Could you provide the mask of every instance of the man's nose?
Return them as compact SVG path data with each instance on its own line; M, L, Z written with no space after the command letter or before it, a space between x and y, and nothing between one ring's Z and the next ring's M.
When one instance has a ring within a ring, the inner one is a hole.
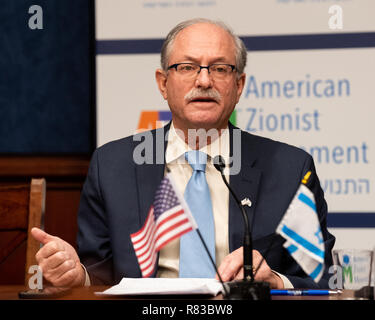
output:
M211 76L207 69L201 69L197 76L196 81L195 83L197 87L208 88L212 87L213 85L212 77Z

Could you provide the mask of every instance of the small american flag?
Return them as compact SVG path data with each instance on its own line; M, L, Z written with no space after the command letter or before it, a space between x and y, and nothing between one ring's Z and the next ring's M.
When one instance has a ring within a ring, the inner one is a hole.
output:
M190 212L186 203L183 198L179 195L169 172L162 180L155 194L154 202L150 209L146 220L142 228L138 231L130 235L133 245L143 277L149 277L154 271L158 251L171 241L192 230L197 228L196 222Z

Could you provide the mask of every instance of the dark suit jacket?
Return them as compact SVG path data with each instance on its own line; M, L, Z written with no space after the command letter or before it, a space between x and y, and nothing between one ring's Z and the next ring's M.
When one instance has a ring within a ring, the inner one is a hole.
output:
M264 254L272 242L266 261L272 269L288 277L296 288L328 287L328 267L332 265L331 250L334 244L335 238L327 232L326 223L327 207L314 166L312 157L301 149L241 131L241 169L239 174L230 176L230 184L240 199L247 197L252 201L252 207L246 207L252 231L253 247ZM93 284L116 284L124 277L142 277L130 239L130 234L139 230L143 224L153 201L154 193L164 174L164 161L160 161L160 151L163 157L166 148L162 141L169 128L168 124L166 127L146 133L151 138L153 147L151 154L154 164L136 164L133 160L134 149L138 153L145 141L130 137L111 142L97 149L93 154L88 174L83 188L78 217L78 252L82 262L86 267ZM314 194L324 240L326 253L325 261L326 271L318 284L308 277L283 247L284 239L275 234L275 230L294 195L304 175L309 169L313 172L310 188ZM229 247L230 253L243 245L243 219L232 197L230 197L229 208ZM234 127L230 124L230 135L232 140ZM231 155L233 152L233 143L231 143ZM158 152L159 158L154 158ZM157 149L156 140L159 144Z

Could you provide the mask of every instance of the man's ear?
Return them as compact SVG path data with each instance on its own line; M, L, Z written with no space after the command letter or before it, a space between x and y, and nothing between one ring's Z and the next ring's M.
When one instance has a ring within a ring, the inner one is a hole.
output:
M243 72L237 80L236 79L237 83L237 102L235 103L238 103L244 87L246 78L246 74L244 73Z
M157 69L155 73L155 76L158 87L160 92L165 100L167 100L167 90L166 86L167 80L167 76L165 71L161 69Z

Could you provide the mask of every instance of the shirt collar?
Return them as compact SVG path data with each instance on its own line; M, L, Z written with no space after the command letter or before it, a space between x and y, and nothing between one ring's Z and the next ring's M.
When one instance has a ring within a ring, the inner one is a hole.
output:
M192 150L185 142L185 141L178 136L172 121L170 128L168 136L168 142L166 150L166 163L168 164L176 161L182 159L184 160L184 156L185 152ZM229 159L229 153L230 149L229 144L229 129L227 128L222 131L220 137L216 139L209 145L205 146L198 150L205 153L208 155L208 162L216 156L219 155L223 156L225 162L228 163Z

